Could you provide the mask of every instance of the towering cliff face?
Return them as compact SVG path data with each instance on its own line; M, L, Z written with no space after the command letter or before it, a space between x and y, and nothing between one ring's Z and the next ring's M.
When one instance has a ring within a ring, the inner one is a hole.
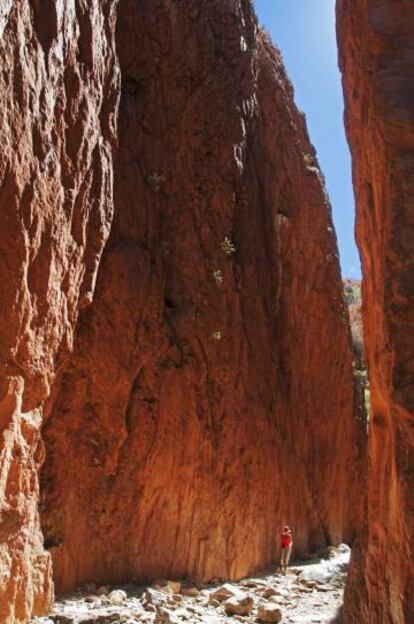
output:
M368 504L367 522L361 546L356 555L347 595L347 616L349 622L401 623L414 621L414 431L413 427L414 285L413 213L414 203L414 62L413 58L414 6L402 0L363 1L339 0L337 7L341 66L347 105L346 126L354 160L354 180L358 211L357 234L364 267L364 323L370 375L372 418L370 426Z
M44 550L38 515L38 469L44 453L39 433L42 418L42 406L49 393L55 373L71 348L78 309L91 301L101 252L108 234L112 213L112 149L118 88L114 54L112 2L95 3L87 8L81 2L23 1L18 3L3 1L0 10L0 235L0 510L0 622L25 622L29 614L45 612L53 596L50 557Z
M41 522L46 549L51 553L58 590L92 579L107 582L156 576L241 577L275 555L275 534L281 523L293 523L297 553L352 537L360 515L360 475L364 425L355 417L349 330L339 274L335 237L320 173L280 57L258 30L249 0L119 1L115 42L123 82L118 86L115 55L113 2L25 1L0 8L1 106L0 262L1 340L1 477L0 622L26 622L29 614L47 611L52 598L51 566L39 526L37 472L45 457L39 427L47 447L41 482ZM114 126L120 93L119 132ZM116 162L111 162L114 137L117 141Z
M358 440L360 423L354 418L350 338L339 273L335 237L320 174L280 58L259 32L249 1L180 2L122 1L118 7L117 38L122 84L114 191L115 217L100 269L94 303L80 318L72 359L49 405L45 434L47 457L42 478L42 525L53 557L57 586L61 590L90 579L113 582L132 577L177 576L237 578L268 561L274 553L276 532L281 522L293 522L298 552L352 537L358 515Z

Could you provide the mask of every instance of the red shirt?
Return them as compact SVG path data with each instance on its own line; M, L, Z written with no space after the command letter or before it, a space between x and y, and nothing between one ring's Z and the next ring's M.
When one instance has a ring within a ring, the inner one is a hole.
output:
M290 533L287 533L281 532L280 536L281 538L281 542L282 548L286 548L292 545L292 537Z

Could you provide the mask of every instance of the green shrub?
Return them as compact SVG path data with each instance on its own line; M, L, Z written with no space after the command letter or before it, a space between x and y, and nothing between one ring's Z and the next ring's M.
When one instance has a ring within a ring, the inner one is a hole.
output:
M223 281L223 277L222 272L220 269L216 269L212 271L212 275L214 280L217 285L222 285Z
M161 185L166 182L166 179L164 175L158 175L156 172L146 175L144 179L147 184L156 191L160 190Z
M225 237L221 244L221 247L223 251L226 255L231 255L235 253L236 252L236 248L234 244L230 238L229 237Z

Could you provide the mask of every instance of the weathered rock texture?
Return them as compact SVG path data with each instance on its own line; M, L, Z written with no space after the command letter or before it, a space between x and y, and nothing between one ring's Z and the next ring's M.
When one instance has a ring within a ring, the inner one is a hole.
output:
M344 286L345 300L348 306L349 317L352 337L354 360L354 368L361 370L367 367L366 366L363 326L362 317L362 304L361 281L350 278L343 279Z
M337 5L340 58L346 101L346 125L354 161L354 180L358 214L357 233L364 269L364 321L371 390L372 419L370 424L368 506L367 520L361 546L356 552L347 595L346 613L348 622L399 623L414 621L414 315L414 4L400 0L339 0Z
M322 179L280 58L258 30L249 1L159 2L122 0L118 8L117 45L122 77L118 148L114 187L115 214L110 238L101 264L94 303L80 318L72 359L50 401L45 432L47 458L43 473L42 526L53 557L58 590L89 580L116 582L132 577L176 576L238 578L269 560L275 549L275 536L281 522L293 522L297 553L353 536L359 512L358 441L360 423L354 418L350 339L338 266L336 243Z
M297 112L280 56L258 30L249 0L174 1L120 0L115 41L123 80L119 86L115 55L113 2L20 1L3 3L0 12L1 103L0 174L1 425L2 429L1 472L0 622L25 622L29 614L46 611L52 599L51 559L43 547L38 515L38 471L44 456L39 424L45 419L46 460L41 479L41 521L46 548L52 555L58 590L89 580L110 582L153 576L240 577L275 554L275 535L281 523L293 523L297 553L353 537L360 513L360 457L364 429L355 414L350 339L329 205L302 115ZM119 133L114 127L120 93ZM115 166L111 156L115 137L118 141Z
M48 395L55 373L72 346L74 325L80 308L91 300L101 253L108 234L113 210L112 193L112 149L118 87L114 50L112 2L89 3L22 0L18 2L2 1L0 11L0 357L0 622L25 622L29 614L45 612L53 597L50 556L44 549L38 514L38 468L43 456L40 430L43 403Z

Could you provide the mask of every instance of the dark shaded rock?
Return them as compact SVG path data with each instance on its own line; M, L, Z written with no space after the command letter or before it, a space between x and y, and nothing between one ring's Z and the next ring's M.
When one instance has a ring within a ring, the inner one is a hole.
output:
M337 10L340 59L346 102L346 127L353 158L353 172L357 210L357 239L362 256L364 301L363 312L371 396L371 413L369 443L370 470L368 479L366 520L361 537L354 551L345 604L345 622L405 623L414 621L414 336L414 156L414 59L412 51L414 31L414 5L402 0L337 0Z

